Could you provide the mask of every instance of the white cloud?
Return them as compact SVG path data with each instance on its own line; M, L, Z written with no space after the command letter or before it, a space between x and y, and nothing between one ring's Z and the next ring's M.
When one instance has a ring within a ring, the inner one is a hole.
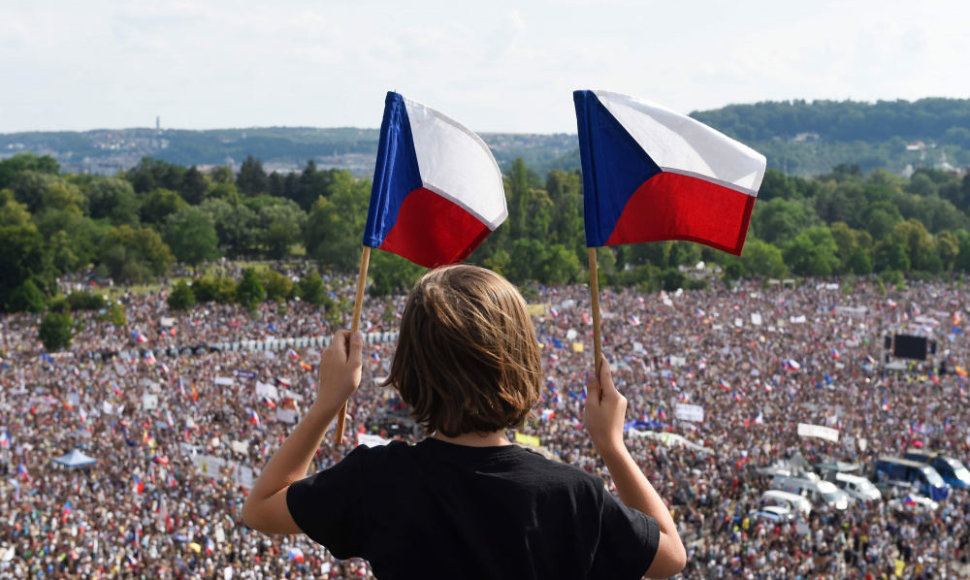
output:
M963 72L968 41L961 2L914 3L902 0L820 1L796 4L771 0L659 3L636 0L588 0L468 3L443 0L317 2L313 0L280 0L275 3L217 0L199 2L138 0L132 2L39 0L6 6L0 24L0 75L7 89L0 92L0 131L146 126L160 113L168 126L194 128L266 125L379 126L384 93L394 89L449 114L478 131L575 132L571 90L583 88L604 88L646 97L683 112L735 103L794 98L913 99L923 96L970 96L970 81Z

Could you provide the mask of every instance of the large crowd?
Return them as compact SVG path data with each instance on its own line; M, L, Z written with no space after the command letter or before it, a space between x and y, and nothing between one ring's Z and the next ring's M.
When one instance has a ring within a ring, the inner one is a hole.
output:
M686 578L940 578L966 575L970 544L970 497L957 488L933 511L883 501L839 511L818 507L796 522L775 522L749 517L768 484L757 468L790 459L809 465L832 459L867 467L878 455L899 455L912 445L938 450L967 463L970 440L966 368L970 363L962 316L968 305L961 282L911 282L903 290L860 279L852 282L748 283L700 291L647 294L630 289L601 289L603 347L619 389L629 399L627 444L674 514L689 554ZM204 304L187 311L171 311L162 292L119 295L128 323L117 328L97 312L74 314L83 323L67 352L46 354L38 339L37 315L13 314L0 318L0 499L0 578L294 578L372 578L365 560L339 561L303 536L269 536L246 528L239 510L254 476L278 446L315 393L319 348L251 348L284 338L322 338L333 333L320 308L297 301L262 304L254 313L229 305ZM582 426L584 387L592 365L592 321L588 286L576 285L530 289L547 378L535 415L512 437L553 457L609 479ZM393 339L367 343L362 386L351 400L344 441L337 446L328 434L312 469L330 466L360 442L395 437L416 441L423 435L411 429L393 392L379 385L393 354ZM404 297L364 300L360 329L378 337L395 330ZM925 363L890 358L883 338L894 333L918 334L936 342L936 351ZM356 280L328 276L331 293L352 303ZM838 441L798 435L798 423L838 429ZM54 460L76 449L97 462L89 466L61 465ZM174 349L255 340L244 350Z

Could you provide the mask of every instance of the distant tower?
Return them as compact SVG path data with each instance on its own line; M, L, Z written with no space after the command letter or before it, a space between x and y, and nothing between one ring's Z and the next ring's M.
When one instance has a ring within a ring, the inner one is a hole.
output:
M156 118L156 132L159 133L160 133L160 116L157 115Z

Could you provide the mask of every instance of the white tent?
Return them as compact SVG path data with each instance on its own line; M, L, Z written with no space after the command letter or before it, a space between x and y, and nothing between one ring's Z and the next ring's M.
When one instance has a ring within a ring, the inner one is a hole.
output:
M53 460L54 462L69 468L77 468L88 467L96 464L98 462L95 458L88 456L79 450L75 449L70 452Z

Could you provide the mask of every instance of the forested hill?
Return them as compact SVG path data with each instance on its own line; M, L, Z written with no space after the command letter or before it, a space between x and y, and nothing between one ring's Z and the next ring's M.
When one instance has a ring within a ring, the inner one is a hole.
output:
M970 99L927 98L912 102L795 101L734 105L715 110L691 113L694 117L742 141L765 154L771 167L803 178L828 173L837 165L858 166L864 173L880 167L899 174L920 166L945 170L970 166ZM249 154L262 161L267 170L298 171L310 158L321 168L348 169L357 176L370 177L373 170L378 138L378 129L338 128L255 128L198 131L142 128L136 129L0 134L0 159L24 152L53 156L66 172L112 174L134 167L143 156L187 166L227 165L236 169ZM482 134L505 170L518 158L542 175L550 169L574 170L580 166L575 134Z
M900 100L871 103L848 101L807 101L766 102L744 105L732 105L716 110L692 113L693 117L765 153L771 166L792 174L810 176L824 173L840 164L857 165L865 172L879 167L902 173L907 166L945 169L970 166L970 99L923 98L914 102Z

